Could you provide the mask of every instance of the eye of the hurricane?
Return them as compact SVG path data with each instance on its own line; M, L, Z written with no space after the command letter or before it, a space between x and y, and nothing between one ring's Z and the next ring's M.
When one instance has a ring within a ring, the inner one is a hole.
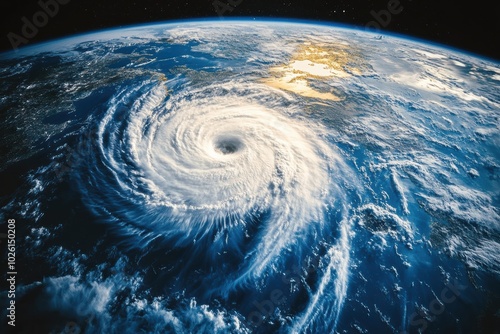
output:
M230 136L225 136L217 139L215 143L215 150L220 153L224 155L227 155L236 153L242 149L243 145L242 141L238 138Z

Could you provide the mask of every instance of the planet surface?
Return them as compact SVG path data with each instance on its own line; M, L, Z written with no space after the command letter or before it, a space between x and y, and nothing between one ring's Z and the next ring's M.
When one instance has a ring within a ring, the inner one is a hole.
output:
M1 289L2 329L28 333L495 333L500 329L500 63L421 41L342 27L300 22L236 20L232 21L190 21L130 27L77 36L0 54L1 202L2 234L15 225L15 284ZM8 279L6 238L2 238L4 281ZM15 304L15 328L8 322L12 300Z

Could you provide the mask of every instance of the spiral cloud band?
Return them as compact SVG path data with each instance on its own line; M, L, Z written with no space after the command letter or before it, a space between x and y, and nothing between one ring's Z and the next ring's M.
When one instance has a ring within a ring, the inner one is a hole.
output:
M245 254L246 265L239 277L260 275L276 260L284 249L289 249L303 242L301 238L313 233L320 234L330 207L343 196L338 186L346 177L348 169L326 139L327 133L322 126L301 118L302 110L287 94L259 84L248 84L233 82L171 94L163 86L153 82L146 82L141 86L121 92L112 100L98 128L97 152L93 156L99 163L89 162L86 167L96 170L84 175L93 175L93 180L81 183L92 195L87 198L95 208L105 208L112 221L123 227L123 231L142 236L142 245L159 237L174 240L180 246L207 239L210 245L209 253L225 248ZM244 244L251 244L250 248L242 249ZM249 236L249 229L258 231ZM343 211L340 203L336 211Z

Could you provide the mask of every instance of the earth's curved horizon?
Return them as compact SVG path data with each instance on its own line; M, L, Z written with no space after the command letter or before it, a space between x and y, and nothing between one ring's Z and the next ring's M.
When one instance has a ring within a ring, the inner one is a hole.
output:
M20 47L13 49L0 51L0 57L2 56L10 58L30 52L34 49L41 48L51 45L81 38L88 41L95 36L119 30L126 30L147 27L193 24L198 25L217 23L228 24L243 22L282 24L290 24L314 26L325 27L336 29L356 31L363 33L372 34L378 38L388 37L397 39L408 40L417 43L429 45L434 48L446 50L449 52L458 53L470 57L478 58L488 62L499 63L500 59L453 45L435 41L428 40L421 37L377 28L338 22L293 18L245 17L234 16L221 18L214 17L181 19L138 23L92 30L71 34L36 42L30 42Z
M16 329L31 333L76 331L85 333L344 333L492 332L500 323L500 153L500 62L403 36L308 21L238 20L189 20L109 29L27 46L16 51L0 53L0 127L2 131L0 175L4 188L0 193L3 230L15 219L15 299L4 289L0 298L4 319L10 320L8 307L14 300Z

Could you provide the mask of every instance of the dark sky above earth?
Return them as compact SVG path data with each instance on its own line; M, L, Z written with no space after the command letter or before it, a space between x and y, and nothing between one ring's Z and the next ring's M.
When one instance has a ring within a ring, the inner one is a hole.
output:
M498 3L479 1L399 0L399 6L394 6L390 19L385 12L394 0L335 0L331 1L305 0L301 1L245 0L189 0L181 1L167 0L119 1L91 0L5 0L0 3L1 35L0 50L13 49L8 37L9 32L12 39L21 46L64 36L105 28L177 19L218 17L217 11L224 16L220 19L228 19L237 17L295 18L327 21L354 25L364 27L371 22L377 22L373 13L379 13L383 24L378 24L385 30L412 36L444 44L500 60L500 7ZM59 1L58 11L51 17L36 14L41 10L40 2L47 3ZM39 21L38 31L28 38L23 37L22 28L26 21L33 23L34 19ZM14 34L22 38L16 40Z

